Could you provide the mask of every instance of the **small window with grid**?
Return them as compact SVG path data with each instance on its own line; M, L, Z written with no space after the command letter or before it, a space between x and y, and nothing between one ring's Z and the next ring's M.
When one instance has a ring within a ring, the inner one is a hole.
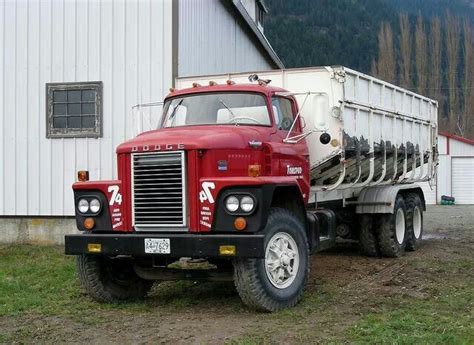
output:
M78 83L49 83L46 85L47 111L47 138L53 138L78 137L101 137L102 133L102 82L82 82Z

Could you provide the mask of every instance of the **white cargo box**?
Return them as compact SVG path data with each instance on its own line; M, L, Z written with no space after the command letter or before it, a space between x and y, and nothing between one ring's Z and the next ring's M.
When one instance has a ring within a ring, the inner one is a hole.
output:
M327 200L355 196L364 187L385 184L418 182L431 180L435 171L437 147L437 102L383 81L344 67L318 67L310 68L257 72L260 79L271 79L271 85L283 88L296 98L305 124L305 136L298 138L289 136L287 141L298 140L306 140L310 151L311 173L313 191L318 192L318 198ZM176 88L191 87L193 82L205 84L212 80L220 84L230 80L240 83L249 83L248 76L254 72L179 78L176 82ZM332 140L327 144L322 144L319 137L323 133L328 133Z

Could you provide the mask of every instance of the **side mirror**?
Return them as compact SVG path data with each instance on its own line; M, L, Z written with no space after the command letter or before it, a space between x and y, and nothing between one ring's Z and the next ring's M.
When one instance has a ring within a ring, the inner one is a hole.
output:
M327 118L329 111L329 100L327 94L318 94L313 96L312 106L314 113L314 129L321 131L325 131L328 129Z

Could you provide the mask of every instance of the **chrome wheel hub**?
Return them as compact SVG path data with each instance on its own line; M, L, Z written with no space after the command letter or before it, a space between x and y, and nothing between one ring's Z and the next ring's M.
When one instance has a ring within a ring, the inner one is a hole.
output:
M286 288L292 284L297 274L300 260L299 251L295 241L288 233L281 232L274 235L268 242L265 255L265 268L267 276L272 285L280 289Z

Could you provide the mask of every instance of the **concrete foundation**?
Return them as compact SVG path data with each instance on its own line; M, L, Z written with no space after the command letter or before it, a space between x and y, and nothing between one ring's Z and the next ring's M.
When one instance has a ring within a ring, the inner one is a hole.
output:
M0 244L31 243L38 243L64 245L64 235L69 234L79 233L76 227L75 219L71 217L42 217L38 218L28 217L0 217Z

